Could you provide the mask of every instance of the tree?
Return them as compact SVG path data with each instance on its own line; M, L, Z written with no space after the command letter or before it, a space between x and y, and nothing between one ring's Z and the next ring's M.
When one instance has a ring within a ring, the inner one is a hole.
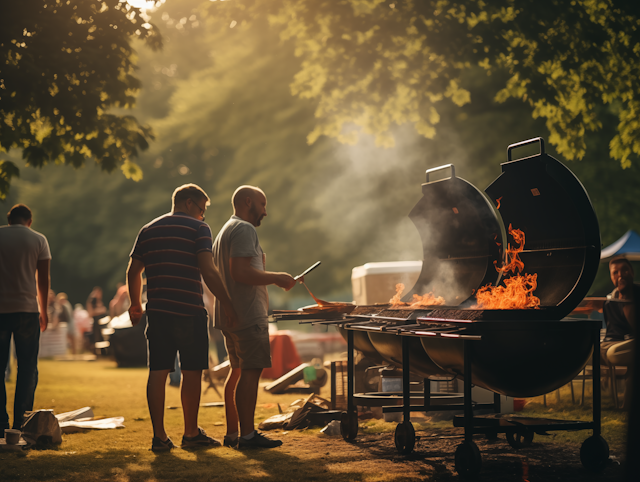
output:
M458 174L483 189L499 174L507 143L539 135L544 126L534 126L527 107L513 100L497 105L484 93L499 77L476 76L468 86L475 101L458 109L454 104L443 106L437 139L432 140L416 135L411 126L395 127L396 147L385 149L376 148L371 136L361 136L358 145L343 145L325 135L309 146L305 138L315 124L313 101L292 97L288 84L300 67L292 42L283 42L263 17L246 26L203 15L201 0L184 0L164 4L152 17L162 30L166 46L159 52L141 51L138 75L144 86L131 113L142 122L153 124L157 139L138 161L146 176L138 184L119 176L103 177L94 165L77 170L51 165L39 170L28 170L14 184L8 202L26 202L34 211L35 229L46 234L52 247L52 289L66 291L72 300L85 302L88 286L101 285L107 294L123 276L132 243L141 225L170 209L170 194L180 183L195 182L207 191L212 201L206 219L215 234L231 215L230 196L238 185L249 183L265 188L269 199L269 216L260 228L260 238L271 268L298 274L319 258L324 263L309 279L309 287L322 298L351 300L350 269L367 262L419 259L422 252L419 237L407 214L420 197L425 169L454 161ZM306 304L302 286L290 293L274 290L271 303L284 309L285 297L291 296ZM525 118L514 127L513 118Z
M153 136L150 127L139 124L133 116L113 113L113 108L130 108L134 103L141 82L134 76L135 58L130 42L132 38L142 39L154 50L161 48L161 38L157 29L143 19L140 10L121 0L22 0L4 3L0 22L0 153L19 148L27 165L39 168L49 163L66 164L79 167L92 157L104 171L111 172L119 166L127 177L139 180L142 171L133 161L140 149L144 150ZM0 160L0 199L5 199L12 177L20 175L18 167L8 160Z
M250 21L258 15L266 15L280 31L281 38L295 43L296 54L304 60L291 85L292 94L316 101L316 126L307 138L311 144L321 135L338 138L341 142L355 142L360 131L375 135L379 145L389 146L394 144L392 132L394 124L411 123L422 136L433 138L444 102L449 101L461 106L471 101L463 79L480 66L488 74L507 73L504 84L494 95L498 103L514 97L532 106L534 118L543 118L550 133L550 141L565 159L582 159L585 155L587 135L603 128L602 105L617 116L618 126L610 142L610 156L627 168L640 152L640 4L623 0L549 0L542 2L531 0L285 0L278 2L263 0L239 0L234 2L212 3L210 8L234 21Z

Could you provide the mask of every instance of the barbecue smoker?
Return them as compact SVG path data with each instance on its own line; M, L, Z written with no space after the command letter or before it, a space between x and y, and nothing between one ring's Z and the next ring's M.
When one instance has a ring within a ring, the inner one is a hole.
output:
M580 454L583 465L592 470L602 470L608 459L608 445L601 436L599 364L593 363L593 419L590 423L500 416L500 394L516 397L531 397L545 394L566 384L582 370L592 353L599 354L599 321L565 318L585 296L595 277L600 258L600 239L597 218L585 189L569 169L544 152L544 139L537 138L508 146L508 162L502 164L502 173L483 193L466 181L456 176L453 164L428 170L422 187L423 197L409 214L423 241L423 267L416 284L402 300L408 302L413 296L432 292L445 298L447 306L421 307L417 309L393 309L389 306L359 306L341 319L314 321L338 326L348 342L348 411L344 413L341 423L343 438L353 441L358 429L353 373L354 348L373 358L403 368L403 406L383 407L384 412L403 412L403 420L395 431L395 444L400 453L409 454L415 445L415 432L410 420L410 411L464 410L464 416L454 417L454 425L465 428L465 439L455 452L455 467L460 475L471 476L480 472L482 458L472 434L494 435L505 433L510 444L516 448L530 444L534 434L555 430L593 429L593 435L584 442ZM538 287L534 293L541 301L539 309L513 310L474 310L476 290L487 285L498 285L502 276L495 266L502 266L509 225L521 230L526 234L526 243L520 257L524 264L524 273L537 273ZM429 378L453 377L464 380L464 406L438 403L438 398L431 398ZM411 405L410 372L424 378L424 406ZM494 391L494 404L475 404L471 398L472 384ZM540 154L512 161L512 150L518 147L538 143ZM433 180L433 172L450 168L449 178ZM473 410L494 409L495 415L474 417Z

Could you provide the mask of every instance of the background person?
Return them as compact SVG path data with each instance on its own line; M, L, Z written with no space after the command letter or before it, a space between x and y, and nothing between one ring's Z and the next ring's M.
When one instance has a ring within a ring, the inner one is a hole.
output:
M297 282L287 273L266 271L266 257L260 245L256 229L266 215L267 198L262 190L252 186L241 186L234 193L232 199L234 213L215 239L213 249L214 261L228 289L239 318L239 323L231 325L217 298L215 304L215 326L223 332L231 366L231 370L225 384L225 408L227 431L224 444L233 447L237 441L238 448L262 447L269 448L280 446L282 441L269 439L254 429L254 418L259 380L263 369L271 366L271 360L268 327L268 301L267 285L274 284L286 290L291 289ZM238 424L240 428L240 437L238 437Z
M59 307L56 300L56 293L51 288L49 291L48 300L47 311L49 323L50 324L49 328L56 330L59 323L59 318L58 320L59 312Z
M236 317L229 295L212 260L212 240L210 228L203 220L209 199L205 192L195 184L187 184L177 188L173 194L172 212L155 219L140 230L133 249L127 272L128 289L131 305L129 312L132 324L136 325L142 317L142 272L146 272L148 301L146 307L149 372L147 398L154 433L152 451L167 451L175 446L165 432L164 421L165 389L167 376L173 369L177 353L179 353L183 379L181 390L184 424L183 448L220 446L219 442L209 437L198 425L198 413L201 391L202 370L208 369L207 315L203 303L201 277L220 302L232 325Z
M612 259L609 263L609 269L612 282L615 288L608 297L611 301L605 302L603 309L606 326L606 334L601 346L601 361L610 366L625 366L632 371L635 346L635 336L638 324L640 301L640 286L634 283L634 273L631 263L625 258L619 257ZM629 400L625 389L625 408L628 408ZM635 374L631 373L630 378ZM627 386L631 386L630 381Z
M122 283L118 283L116 293L113 298L109 303L109 315L112 317L116 317L126 312L130 305L130 302L127 287Z
M601 351L602 359L606 364L621 366L631 366L635 341L635 333L637 328L638 306L640 302L640 286L634 283L634 273L630 262L625 258L613 258L609 264L610 276L615 288L608 297L611 301L606 302L603 309L606 326L606 332L604 340L601 344Z
M57 310L58 316L58 322L65 322L67 325L67 336L68 344L72 354L76 354L77 348L77 331L73 314L73 310L66 293L60 292L56 297Z
M107 312L107 310L102 300L103 292L100 286L95 286L89 295L86 305L86 309L89 315L93 320L92 331L93 334L92 341L94 353L96 352L95 348L95 344L104 340L102 334L99 320L104 317Z
M91 345L89 338L92 322L87 310L85 310L81 303L77 303L74 307L73 315L74 321L74 325L77 331L79 341L78 343L80 351L89 350Z
M0 227L0 373L4 374L9 353L11 336L13 335L18 363L17 377L14 402L14 412L13 429L21 429L25 412L33 409L34 397L38 379L38 371L37 367L40 332L47 330L48 320L47 310L50 281L50 264L51 256L48 242L45 236L31 229L32 221L32 212L25 204L19 204L12 207L7 216L9 225ZM4 382L0 391L0 403L2 407L0 414L0 435L4 436L4 430L9 428L9 418L6 408L6 388Z

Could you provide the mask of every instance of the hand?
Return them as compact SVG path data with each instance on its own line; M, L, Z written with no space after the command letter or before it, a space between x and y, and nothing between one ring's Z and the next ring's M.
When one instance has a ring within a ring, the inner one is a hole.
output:
M288 291L296 285L296 280L292 276L287 273L278 273L275 284L280 287L286 291Z
M47 329L48 323L48 314L46 311L42 311L41 313L40 311L40 326L41 332L43 332Z
M142 307L139 305L132 305L128 310L131 322L133 326L136 326L140 321L142 317L143 313Z
M231 304L227 304L229 305L223 305L223 309L225 313L227 319L228 327L231 328L238 325L239 324L239 320L235 311L235 310Z

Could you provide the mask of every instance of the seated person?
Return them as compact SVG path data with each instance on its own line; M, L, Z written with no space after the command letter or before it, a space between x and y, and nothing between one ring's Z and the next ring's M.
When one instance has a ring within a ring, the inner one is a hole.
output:
M606 324L606 334L604 340L601 344L601 361L608 365L631 367L633 362L634 340L637 324L637 320L640 310L636 309L640 302L640 285L634 284L634 273L630 262L625 258L618 257L611 260L609 264L610 276L615 288L608 297L608 301L604 303L604 317Z

